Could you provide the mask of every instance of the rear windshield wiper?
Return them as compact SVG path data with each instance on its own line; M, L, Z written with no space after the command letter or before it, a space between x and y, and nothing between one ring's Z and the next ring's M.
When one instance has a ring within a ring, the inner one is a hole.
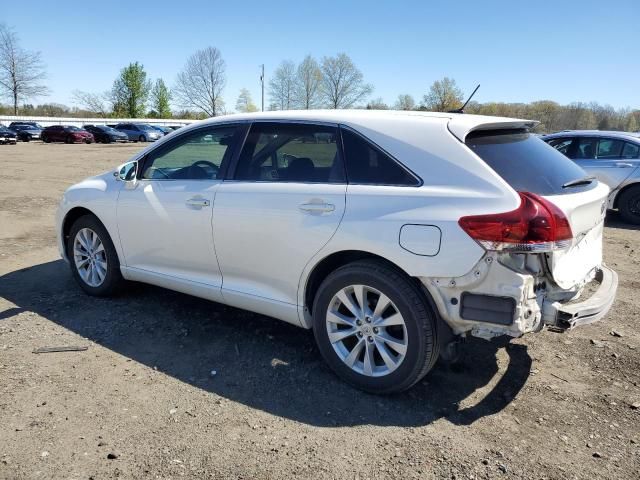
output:
M586 177L570 181L562 185L562 188L567 188L580 186L585 185L587 185L593 182L596 178L597 177L592 176L588 176Z

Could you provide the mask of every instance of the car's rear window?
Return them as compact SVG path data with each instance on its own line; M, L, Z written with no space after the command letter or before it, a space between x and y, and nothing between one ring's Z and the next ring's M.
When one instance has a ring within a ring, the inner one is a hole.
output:
M554 195L574 193L594 188L598 184L595 180L589 183L573 186L562 186L575 181L588 177L587 173L572 161L537 137L525 130L488 130L472 132L467 136L465 143L513 188L517 191L524 191L544 195Z

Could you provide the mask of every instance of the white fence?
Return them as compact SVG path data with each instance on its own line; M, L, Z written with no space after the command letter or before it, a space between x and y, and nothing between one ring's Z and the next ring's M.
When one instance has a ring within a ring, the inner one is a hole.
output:
M27 121L32 122L36 122L43 126L56 125L71 125L79 127L91 124L96 125L100 125L124 123L147 123L160 126L175 125L185 126L195 121L194 120L182 119L153 119L147 118L143 119L117 118L82 118L60 117L24 116L6 116L0 115L0 125L8 126L12 122Z

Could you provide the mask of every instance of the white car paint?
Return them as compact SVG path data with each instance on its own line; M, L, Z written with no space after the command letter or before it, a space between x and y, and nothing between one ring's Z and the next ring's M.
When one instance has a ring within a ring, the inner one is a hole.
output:
M455 333L489 337L506 333L515 336L542 328L543 316L556 314L551 307L544 308L545 296L537 292L534 271L543 276L540 256L529 255L505 260L504 255L486 251L457 224L461 216L508 212L519 207L521 198L509 184L464 144L465 136L476 129L532 127L535 122L495 117L413 112L326 111L298 111L235 115L197 122L148 146L131 160L136 161L168 141L206 125L268 121L290 121L337 125L355 130L385 150L422 179L421 187L373 185L248 182L229 180L164 182L153 180L121 181L110 172L86 180L66 190L56 217L60 254L66 259L63 227L66 216L75 208L85 208L98 217L114 240L124 278L153 284L269 315L306 328L312 327L306 293L310 276L320 261L339 252L358 251L383 257L422 283L432 297L440 315ZM571 250L552 254L553 276L558 285L547 290L550 297L574 297L601 266L602 216L599 209L609 190L601 186L588 192L548 198L566 213L577 237ZM449 300L465 291L513 298L517 300L516 318L511 326L489 325L461 318L458 307ZM522 270L504 263L523 261ZM193 199L205 203L185 205L185 201Z

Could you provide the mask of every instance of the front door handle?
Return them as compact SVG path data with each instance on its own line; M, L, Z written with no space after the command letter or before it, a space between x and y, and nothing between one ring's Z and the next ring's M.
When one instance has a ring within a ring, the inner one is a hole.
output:
M622 162L617 162L614 164L618 167L623 168L629 168L634 166L630 163Z
M327 203L316 203L310 202L312 203L304 203L299 205L299 209L305 213L316 214L329 213L335 211L335 205Z
M210 205L210 201L207 199L200 197L193 197L186 200L186 205L193 207L198 207L200 208L204 207L208 207Z

